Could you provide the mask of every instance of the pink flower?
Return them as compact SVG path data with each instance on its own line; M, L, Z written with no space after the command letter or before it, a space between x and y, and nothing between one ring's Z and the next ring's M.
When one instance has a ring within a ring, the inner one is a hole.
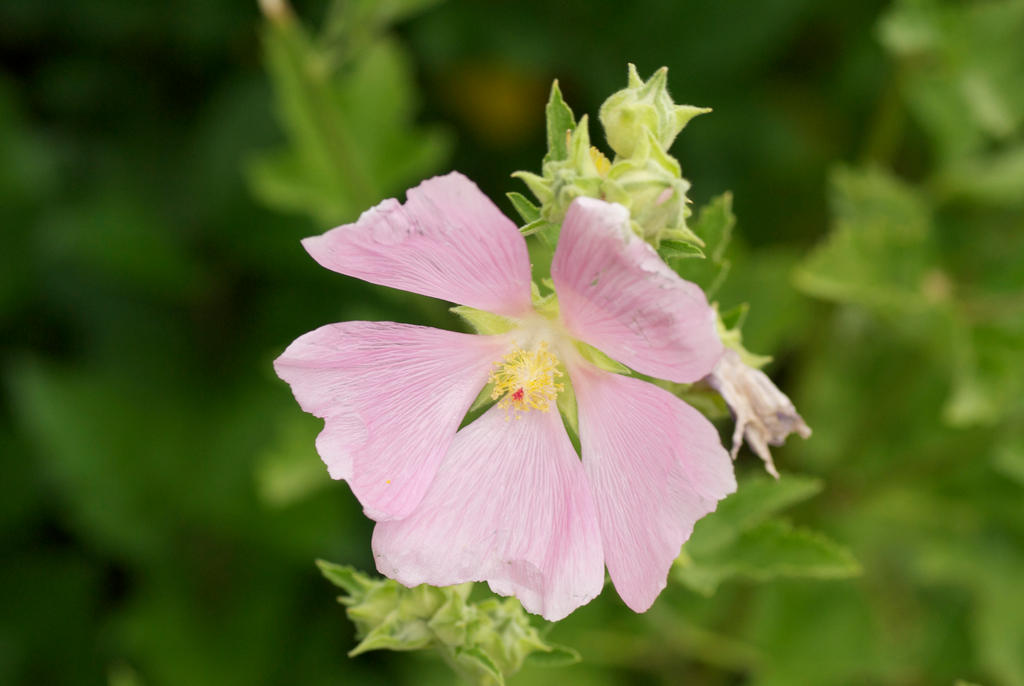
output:
M580 355L577 340L591 345L641 373L678 382L694 382L711 371L723 351L703 292L668 269L650 246L631 233L626 208L585 197L574 201L566 216L551 270L559 307L540 313L532 305L530 265L525 241L517 229L468 179L454 172L411 189L404 206L391 198L366 212L357 221L303 242L320 265L347 275L484 310L508 319L511 329L496 335L471 335L397 323L347 322L325 326L299 338L274 362L278 375L290 384L302 409L326 420L316 445L333 478L345 479L376 525L372 544L378 571L406 585L447 585L485 579L496 593L517 596L527 610L556 621L596 596L603 586L605 564L622 599L637 612L647 610L665 585L668 570L695 523L736 487L730 460L710 422L671 393L645 381L604 371ZM569 381L577 399L582 461L574 449L555 404ZM490 380L498 403L465 428L457 430L473 400Z

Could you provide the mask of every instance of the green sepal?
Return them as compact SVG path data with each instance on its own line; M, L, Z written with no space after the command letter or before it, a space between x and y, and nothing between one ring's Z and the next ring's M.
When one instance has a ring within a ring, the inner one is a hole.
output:
M506 195L522 219L524 223L528 225L537 222L541 216L541 210L520 193L516 192L507 192Z
M689 242L673 241L666 241L662 240L658 247L658 252L662 259L671 265L671 260L696 259L702 259L706 257L705 253L699 246Z
M538 313L547 318L553 320L558 319L560 313L560 309L557 295L553 288L553 282L549 279L545 279L543 282L548 289L548 293L543 293L535 282L531 282L531 298L533 307Z
M716 313L716 324L719 337L725 347L735 350L740 356L743 363L758 370L773 360L771 356L766 356L753 353L745 348L742 341L741 325L745 319L749 305L744 303L731 309L724 315L718 311L718 303L712 303ZM726 316L734 324L730 327L726 321Z
M524 237L536 234L547 243L548 241L553 246L557 240L558 235L560 232L560 226L544 219L539 219L521 227L520 232Z
M352 567L340 565L318 558L315 563L325 578L336 586L343 589L351 596L356 596L360 597L372 588L372 583L366 576L359 573Z
M531 191L543 205L548 205L553 201L554 195L547 180L543 177L531 172L525 171L516 171L511 174L512 178L517 178L524 182Z
M749 311L749 303L742 303L723 312L719 312L719 316L723 327L727 329L740 329L744 324Z
M457 648L455 652L455 657L457 661L471 667L481 670L486 674L499 686L504 686L505 683L504 676L498 666L487 654L477 647L470 647L468 648Z
M490 382L484 386L474 400L467 412L467 414L473 413L482 408L495 399L492 396L494 384Z
M578 412L578 405L574 389L568 375L563 375L562 380L563 390L558 393L556 404L559 411L565 420L570 430L578 437L579 435Z
M423 649L429 646L433 640L433 636L427 627L421 622L408 622L397 616L392 616L374 628L347 654L351 658L375 650L384 650L407 651Z
M482 310L460 305L448 309L457 315L469 325L478 335L494 335L504 333L516 328L516 323L508 318Z
M569 157L566 142L566 132L575 129L576 122L572 111L563 99L557 79L552 84L548 102L545 108L548 151L544 158L543 162L566 160Z
M607 355L596 348L588 344L581 341L575 341L575 346L584 359L603 370L624 375L632 375L632 370L611 358Z

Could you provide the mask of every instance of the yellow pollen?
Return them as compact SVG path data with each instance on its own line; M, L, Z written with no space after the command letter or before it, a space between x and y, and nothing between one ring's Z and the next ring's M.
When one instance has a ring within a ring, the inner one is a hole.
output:
M496 368L488 380L495 385L490 398L497 400L501 398L498 407L512 410L517 419L521 412L533 410L549 411L552 402L564 388L563 384L555 382L555 377L562 377L557 357L547 350L547 344L542 342L535 350L527 351L518 348L504 357L502 361L495 363Z

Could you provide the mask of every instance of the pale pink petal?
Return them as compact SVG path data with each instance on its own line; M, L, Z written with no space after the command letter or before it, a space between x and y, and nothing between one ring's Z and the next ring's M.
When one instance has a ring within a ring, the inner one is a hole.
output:
M669 570L697 520L715 509L718 501L737 488L732 465L714 427L705 417L667 391L637 379L605 372L585 363L575 363L568 369L577 397L583 462L597 505L606 562L613 583L626 605L639 613L648 609L665 585Z
M631 231L628 210L620 205L589 198L577 198L570 207L563 224L551 270L564 322L571 334L641 373L678 382L694 382L711 371L723 351L715 326L715 315L699 287L680 278L659 257L653 248Z
M406 519L378 523L372 539L378 571L410 587L422 583L443 586L469 581L487 581L495 593L517 596L527 610L551 620L559 620L600 593L603 583L602 547L593 501L581 464L569 440L557 411L530 411L512 419L505 409L496 406L458 433L421 505Z
M512 317L524 314L530 307L530 265L525 241L514 224L466 177L454 172L430 179L409 190L405 204L389 199L364 212L356 223L337 227L320 236L304 239L303 245L314 259L326 268L374 283L433 297Z
M379 520L405 517L417 506L432 480L442 458L474 398L484 386L494 362L500 360L510 344L502 337L478 336L398 323L353 321L325 326L296 339L274 363L277 374L289 383L302 409L326 420L324 430L317 439L317 448L332 477L346 479L370 518Z

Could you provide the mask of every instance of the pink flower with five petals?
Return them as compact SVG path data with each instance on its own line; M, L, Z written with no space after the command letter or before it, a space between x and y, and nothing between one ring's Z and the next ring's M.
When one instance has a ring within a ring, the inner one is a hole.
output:
M696 522L736 488L731 462L713 426L701 414L665 390L645 381L599 369L581 354L576 342L585 342L640 373L677 382L694 382L710 372L723 352L704 293L669 270L651 247L631 232L626 208L587 197L575 200L565 218L550 271L559 307L538 313L531 300L531 270L525 241L514 224L467 178L453 172L411 189L404 205L391 198L364 213L358 221L302 242L322 266L346 275L491 312L508 319L511 329L496 335L473 335L399 323L354 321L328 325L299 337L274 363L303 409L326 420L316 446L333 477L346 480L376 526L372 544L378 571L406 585L487 581L495 593L517 596L527 610L557 621L601 593L605 564L620 596L636 612L646 611L665 585L669 568ZM581 456L576 454L556 405L565 374L576 396ZM458 428L478 393L491 380L498 402L465 428Z

